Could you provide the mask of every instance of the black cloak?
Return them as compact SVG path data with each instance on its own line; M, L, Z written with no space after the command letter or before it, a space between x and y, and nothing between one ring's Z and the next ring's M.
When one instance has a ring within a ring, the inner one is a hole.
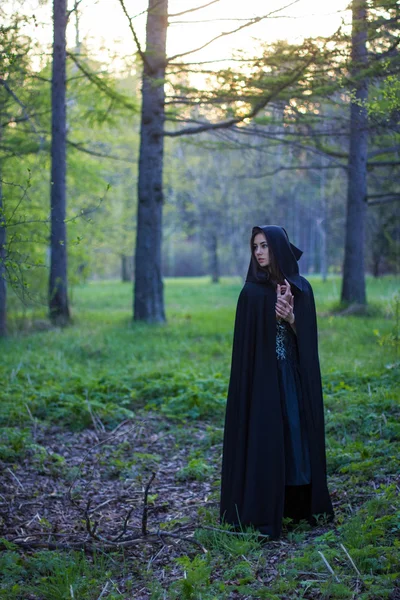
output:
M246 281L238 299L234 332L231 371L225 419L221 482L220 520L238 529L251 525L261 533L277 538L281 534L282 517L298 515L299 503L302 516L312 521L312 517L324 514L331 519L334 513L327 486L323 402L318 350L316 313L313 293L310 283L300 275L297 261L303 252L290 243L285 229L275 226L255 227L263 232L282 273L290 283L293 294L302 400L302 409L310 457L311 479L307 495L301 494L303 486L289 488L285 486L285 461L283 420L276 354L276 318L275 313L276 291L266 272L260 269L253 254Z

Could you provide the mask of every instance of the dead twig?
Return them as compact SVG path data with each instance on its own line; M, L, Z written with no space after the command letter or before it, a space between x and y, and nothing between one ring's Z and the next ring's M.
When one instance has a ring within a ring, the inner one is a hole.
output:
M151 567L153 562L161 555L164 550L166 546L167 545L163 543L162 547L158 551L155 555L152 556L148 562L147 567L147 572Z
M213 527L209 526L200 526L197 528L202 529L209 530L221 533L230 535L243 536L255 536L258 538L268 538L269 540L270 536L268 535L263 534L259 534L256 532L240 532L230 531Z
M90 518L90 512L91 500L89 499L86 506L84 513L87 531L90 537L100 540L100 538L96 535L96 531L98 524L96 520L93 525L93 527Z
M106 592L107 592L109 585L109 583L111 582L107 581L99 596L97 600L101 600Z
M144 503L143 507L142 524L142 536L146 536L147 532L147 528L148 508L148 494L150 486L154 479L156 475L157 474L153 471L151 476L146 486L144 494Z
M326 558L322 552L318 550L318 552L322 558L325 564L329 571L335 578L338 583L340 583L340 581L338 577L336 575L333 569Z
M21 488L23 491L24 489L24 487L18 478L12 471L8 466L7 469L7 470L12 476L16 481Z
M124 520L123 529L121 533L113 539L114 542L118 541L123 538L123 537L126 533L129 520L135 507L133 505L129 510Z
M163 537L170 537L175 539L179 539L183 541L187 541L196 545L201 548L202 552L206 554L208 553L207 549L197 540L191 537L183 537L177 534L175 534L171 532L158 531L157 534Z
M93 513L97 511L104 506L112 502L113 498L110 498L93 508L90 512L93 516Z
M360 578L362 578L361 574L354 562L349 553L343 544L341 543L340 545L343 550L344 551L352 566Z
M131 539L117 542L114 542L96 534L91 534L90 539L80 540L82 541L64 543L50 542L45 542L23 541L15 538L12 543L22 548L44 548L50 550L84 550L93 553L93 552L110 550L114 551L118 549L127 549L145 543L158 543L163 542L162 538L171 538L176 539L194 544L201 548L204 553L208 552L206 548L197 540L191 537L181 536L172 532L167 532L158 530L155 532L149 532L144 536L140 535ZM0 548L4 545L0 540ZM97 540L98 544L95 543Z

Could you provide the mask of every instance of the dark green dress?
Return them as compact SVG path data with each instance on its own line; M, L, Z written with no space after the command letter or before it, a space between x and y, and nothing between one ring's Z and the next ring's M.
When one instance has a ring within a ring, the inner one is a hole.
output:
M309 452L305 427L305 421L303 405L296 336L289 323L280 319L277 321L276 344L276 352L284 431L285 479L285 486L299 486L311 484L311 472Z

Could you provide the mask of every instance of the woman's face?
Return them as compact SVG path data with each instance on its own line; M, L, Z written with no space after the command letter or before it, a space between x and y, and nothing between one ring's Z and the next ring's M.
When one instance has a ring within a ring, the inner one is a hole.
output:
M254 238L253 245L253 249L254 255L260 266L265 267L269 265L270 263L268 244L264 233L258 233Z

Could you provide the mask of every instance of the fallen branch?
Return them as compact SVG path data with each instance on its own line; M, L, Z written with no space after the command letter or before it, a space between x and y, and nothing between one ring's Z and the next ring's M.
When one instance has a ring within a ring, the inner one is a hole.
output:
M141 535L124 541L114 542L95 534L88 539L75 542L62 543L50 542L44 542L26 541L15 539L9 542L23 548L58 550L81 550L92 553L100 550L104 551L108 550L113 551L120 549L126 549L137 546L143 543L159 543L164 538L171 538L176 539L194 544L201 548L204 553L208 552L206 548L197 540L191 537L187 537L171 532L158 530L148 532L145 537ZM4 543L0 541L0 547L6 547Z

